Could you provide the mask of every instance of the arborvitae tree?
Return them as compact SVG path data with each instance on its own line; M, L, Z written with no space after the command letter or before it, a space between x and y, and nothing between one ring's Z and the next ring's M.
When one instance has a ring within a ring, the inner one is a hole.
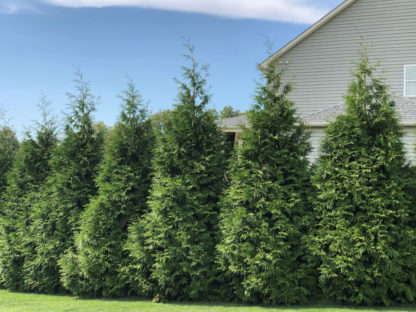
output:
M311 268L308 264L304 238L306 233L311 209L307 199L310 189L307 154L310 150L309 137L304 125L295 113L294 104L288 98L292 86L281 82L283 70L278 70L276 62L263 71L265 83L257 87L256 103L247 113L250 127L243 130L242 138L243 142L229 174L231 182L221 202L221 241L218 246L219 260L230 279L235 295L244 302L273 304L295 304L308 302L313 293L314 280Z
M30 212L36 194L50 172L49 162L57 141L55 127L53 120L50 116L48 101L43 96L41 105L43 122L38 124L33 136L28 132L19 149L12 169L8 177L8 185L2 197L2 216L0 222L0 278L2 282L7 289L22 291L25 290L23 274L23 265L25 260L25 256L32 252L31 237L27 234L31 223Z
M218 287L215 285L216 269L214 252L217 239L218 198L223 188L223 183L225 159L222 150L223 135L217 127L212 113L208 112L206 108L210 98L205 89L204 69L201 70L193 56L193 50L190 46L190 68L184 68L184 82L180 83L178 101L163 127L163 131L158 140L153 163L154 173L149 201L150 211L145 217L130 228L130 235L127 247L135 260L134 265L137 270L137 284L140 292L148 292L149 278L154 290L153 294L162 299L189 300L208 300ZM150 272L150 276L145 275Z
M141 97L131 81L122 98L122 111L118 122L113 130L109 139L97 183L99 189L98 196L91 201L82 215L81 220L80 232L76 235L76 247L75 252L70 252L60 261L63 285L74 294L82 295L111 297L118 296L125 296L129 294L128 279L123 276L122 271L128 264L128 252L123 249L127 236L128 225L137 220L146 210L146 204L150 183L150 175L151 159L154 140L153 129Z
M25 262L25 280L28 288L35 291L44 292L56 292L62 289L60 281L58 262L65 251L74 246L74 231L78 228L80 216L91 197L96 195L95 179L97 175L98 165L103 155L103 135L95 129L91 115L96 105L96 98L91 94L88 83L84 82L80 73L76 83L77 95L69 94L71 113L68 117L64 132L64 138L53 154L51 161L52 175L40 192L38 201L35 205L32 213L33 223L31 234L36 246L36 252L33 258Z
M416 294L416 239L414 225L414 215L409 193L405 191L409 186L408 170L401 140L402 134L392 100L384 80L375 76L376 67L369 64L367 53L364 48L361 60L353 74L353 79L345 96L346 112L328 126L314 180L318 190L318 199L315 207L318 219L317 228L312 237L312 250L321 260L319 271L323 290L327 298L343 303L371 305L414 302Z
M17 151L19 147L19 143L17 139L14 131L9 127L5 116L5 112L2 107L0 110L0 121L3 123L0 127L0 196L5 188L7 184L7 176L8 172L12 169L15 156Z

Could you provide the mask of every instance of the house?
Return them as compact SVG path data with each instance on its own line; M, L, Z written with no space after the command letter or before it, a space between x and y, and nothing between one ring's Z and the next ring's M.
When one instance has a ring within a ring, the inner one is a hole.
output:
M403 141L409 160L416 163L415 145L416 141L416 0L347 0L259 65L266 68L276 57L280 63L288 66L282 82L293 82L294 89L290 97L295 103L298 113L310 129L311 135L312 152L309 156L312 161L318 157L320 144L326 125L343 111L343 97L352 78L351 71L355 66L353 62L359 60L359 50L362 40L370 46L369 51L370 62L380 62L381 75L385 78L395 100L404 134ZM220 121L220 126L227 132L241 133L241 124L248 126L246 117L236 117Z

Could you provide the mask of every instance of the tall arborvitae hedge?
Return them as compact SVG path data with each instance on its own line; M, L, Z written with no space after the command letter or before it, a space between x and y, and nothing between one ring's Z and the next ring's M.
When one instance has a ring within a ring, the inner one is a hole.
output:
M307 154L310 150L309 137L304 125L295 113L294 104L287 98L292 87L281 82L283 71L277 70L277 61L263 71L265 83L257 88L256 104L247 112L250 128L244 129L242 137L243 144L229 174L231 182L221 202L221 241L218 247L220 263L228 275L235 294L241 301L255 303L280 304L295 304L308 302L314 293L315 282L306 251L305 239L311 213L311 207L308 201L309 187Z
M81 220L80 232L76 236L76 247L75 252L69 252L61 262L63 285L74 294L105 297L124 296L129 294L128 284L129 278L123 276L123 268L128 265L128 252L123 249L127 236L128 225L137 220L146 210L146 203L150 185L150 164L154 140L153 130L141 97L131 81L122 98L122 111L118 121L109 137L103 163L101 167L97 183L99 190L98 196L92 200L82 215Z
M217 202L223 188L225 162L222 145L223 135L216 125L214 115L206 109L210 99L205 89L206 79L192 55L192 48L190 48L191 67L184 69L184 81L180 83L178 101L163 127L163 131L158 140L153 163L154 173L149 201L150 212L146 214L143 221L135 223L130 229L130 235L127 247L131 252L134 259L134 265L137 270L136 285L139 291L148 293L153 289L151 294L164 299L187 300L208 300L217 289L215 282L217 272L214 253L217 236L218 209Z
M33 136L29 133L20 145L13 167L8 177L8 185L2 197L2 215L0 219L0 278L2 282L7 289L18 291L26 290L24 285L23 266L26 256L32 252L33 245L29 233L29 228L31 224L30 214L33 203L42 184L50 173L49 163L53 149L55 148L57 140L56 135L55 126L48 112L48 102L44 99L42 108L43 118L43 123L38 123Z
M414 207L409 199L412 194L405 192L409 185L405 155L401 141L402 135L392 99L384 80L374 76L376 68L370 65L364 48L362 59L355 71L345 99L347 111L328 126L322 148L322 152L314 179L318 189L318 199L315 207L318 219L318 226L312 238L313 252L321 258L319 270L322 288L327 298L343 303L372 305L414 302L416 294L416 238L414 226Z
M95 179L97 175L98 165L103 155L103 135L93 126L92 113L95 109L96 99L90 92L89 85L82 80L82 75L80 75L76 82L77 95L69 94L71 111L65 127L63 140L54 153L51 160L52 175L40 192L38 201L34 206L32 215L33 223L30 234L36 246L36 253L30 260L25 262L25 281L28 288L35 291L51 293L62 290L59 275L58 261L67 249L74 246L74 231L78 228L80 215L92 196L96 195Z

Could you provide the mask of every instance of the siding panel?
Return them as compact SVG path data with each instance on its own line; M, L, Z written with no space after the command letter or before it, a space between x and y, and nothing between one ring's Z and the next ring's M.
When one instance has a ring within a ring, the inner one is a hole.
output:
M402 139L405 151L406 151L408 160L414 165L416 165L416 155L415 151L416 143L416 127L404 127L403 132L403 139Z
M285 81L293 81L294 90L290 98L295 101L299 114L303 116L342 103L344 95L351 79L350 71L354 68L353 62L358 60L359 44L363 35L365 43L370 45L370 60L375 63L380 61L383 74L391 88L393 95L403 95L403 72L405 64L416 64L416 0L357 0L357 1L325 25L285 54L281 59L283 63L288 62L288 69L285 74Z
M322 140L325 136L325 128L321 127L323 128L310 128L307 130L311 133L310 144L311 142L312 151L309 153L308 158L311 163L313 163L319 156L320 147Z
M402 140L404 148L406 152L407 158L411 164L416 165L416 127L412 127L406 126L408 127L403 127L403 136ZM311 134L310 142L312 147L312 150L308 156L309 161L312 163L316 161L319 156L320 152L320 148L322 141L325 136L325 127L308 128L308 130Z

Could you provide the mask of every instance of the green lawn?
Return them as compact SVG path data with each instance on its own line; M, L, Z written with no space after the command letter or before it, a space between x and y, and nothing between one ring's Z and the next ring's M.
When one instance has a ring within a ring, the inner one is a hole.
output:
M147 312L196 312L200 311L221 312L230 312L234 311L243 312L287 312L291 311L302 312L315 312L320 311L331 312L340 311L344 312L351 311L416 311L416 306L411 307L393 308L348 308L317 306L308 307L276 308L252 306L247 306L227 304L200 304L178 303L167 304L153 303L149 301L121 300L86 300L75 297L12 293L4 290L0 290L0 312L31 312L35 311L60 312L96 312L100 311L107 312L130 312L134 311Z

